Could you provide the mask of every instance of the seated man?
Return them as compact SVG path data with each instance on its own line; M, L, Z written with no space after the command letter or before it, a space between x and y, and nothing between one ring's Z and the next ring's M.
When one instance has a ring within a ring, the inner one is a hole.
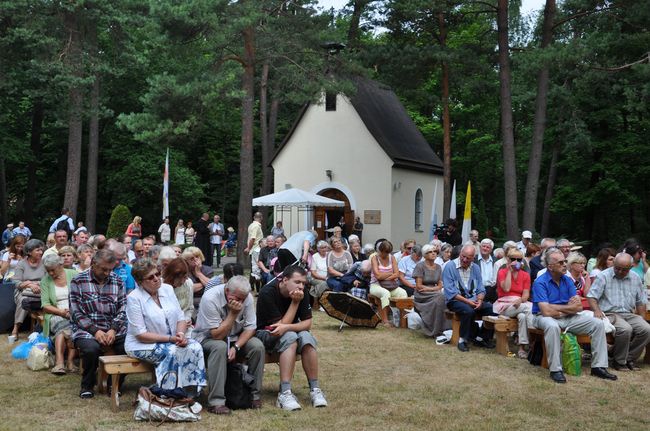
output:
M561 250L554 248L548 248L544 254L544 261L546 265L547 271L535 280L532 290L533 312L534 316L533 325L544 331L544 337L549 364L550 376L552 380L558 383L566 383L560 356L560 332L567 328L572 334L588 334L591 338L592 364L591 374L602 379L617 380L616 376L607 371L608 362L606 337L604 325L598 318L577 313L582 311L581 300L571 279L567 276L566 259Z
M408 296L412 297L415 290L415 280L412 275L415 267L420 261L422 257L421 246L413 244L409 255L398 261L399 275L399 285L406 291Z
M80 394L80 398L90 398L94 396L93 388L96 383L97 367L101 353L111 349L114 354L124 354L124 342L127 328L126 309L126 295L122 280L113 271L116 261L114 254L110 250L102 249L93 256L91 268L75 276L70 283L69 294L70 316L73 342L80 353L83 364L83 370Z
M613 368L619 371L640 371L634 361L638 359L646 345L650 342L650 324L645 321L647 296L640 277L630 269L634 266L634 259L630 254L620 253L614 259L614 266L601 271L596 277L587 295L587 299L595 317L602 318L607 317L616 329L613 353Z
M477 334L475 321L476 317L488 315L494 315L491 302L484 302L485 291L482 281L480 268L474 261L475 249L473 245L465 245L461 250L460 256L446 265L442 273L444 291L448 309L458 314L460 318L460 336L457 348L463 352L469 352L468 341L473 340L474 344L482 347L491 348L495 347L492 341L493 331L481 326L481 332ZM477 335L481 335L481 340L476 339Z
M371 278L372 266L370 260L362 260L354 263L343 277L341 277L341 282L343 286L343 291L347 291L354 296L367 300L368 298L368 294Z
M261 391L264 368L265 351L262 342L254 336L256 328L256 319L253 299L250 284L243 275L235 275L224 285L219 285L206 291L201 300L193 337L202 344L206 360L209 389L208 398L208 412L216 414L230 414L231 410L226 406L225 389L228 362L234 361L237 357L245 358L249 368L249 373L255 377L255 387L252 393L254 409L261 408Z
M132 266L127 263L127 250L123 243L121 243L114 239L110 239L106 241L105 246L108 250L112 251L116 259L115 267L112 271L119 276L123 283L126 290L127 295L133 290L135 289L135 280L131 273Z
M263 287L258 296L257 309L257 325L258 329L256 336L263 340L267 352L276 352L280 354L279 364L280 372L280 389L277 400L277 406L288 411L302 409L291 389L291 382L295 366L296 354L300 353L302 357L302 365L308 380L312 405L316 407L327 407L327 402L318 382L318 358L316 350L316 340L310 332L312 321L312 314L309 297L303 293L307 282L307 275L305 270L298 266L289 266L283 272L277 285L267 285Z

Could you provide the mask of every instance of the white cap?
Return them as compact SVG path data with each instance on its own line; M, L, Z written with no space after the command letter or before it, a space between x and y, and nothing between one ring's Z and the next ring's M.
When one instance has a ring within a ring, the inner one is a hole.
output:
M522 232L522 238L528 239L532 239L532 233L530 231L526 230Z

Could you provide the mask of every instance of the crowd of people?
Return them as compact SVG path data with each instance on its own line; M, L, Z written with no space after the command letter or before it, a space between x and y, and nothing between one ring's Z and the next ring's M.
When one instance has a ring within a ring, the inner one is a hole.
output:
M373 244L362 245L356 234L346 235L341 225L332 228L332 237L318 242L316 232L300 232L287 239L284 235L264 237L261 228L261 214L257 213L249 226L247 249L251 256L251 284L264 284L278 276L286 265L278 257L284 250L309 269L309 294L317 300L325 291L346 292L364 299L370 295L380 299L379 313L383 326L394 327L389 315L391 298L413 297L414 308L422 322L422 332L431 337L440 337L452 326L445 316L447 310L454 312L460 320L460 337L457 348L466 353L472 345L487 348L494 348L493 330L476 323L481 317L500 315L517 320L518 330L515 339L518 349L516 356L525 360L529 354L529 327L544 330L551 379L559 383L565 383L560 357L560 331L591 335L591 373L597 377L614 380L618 377L608 371L609 366L618 371L638 371L637 361L650 339L650 324L645 320L650 286L650 273L644 249L632 238L616 248L609 244L600 245L592 259L587 259L576 245L565 239L543 238L539 244L533 244L531 231L523 231L520 242L506 241L501 248L495 248L492 239L479 240L479 232L472 230L467 241L463 244L456 220L450 219L430 243L418 245L415 240L404 240L397 251L388 239L379 239ZM614 327L614 343L608 355L605 319Z
M77 373L76 354L83 360L79 397L93 398L99 356L108 353L127 355L154 364L158 384L183 387L193 397L206 390L209 413L230 414L225 398L226 364L236 360L246 362L255 380L252 408L260 408L265 352L279 355L280 380L276 406L289 411L302 408L290 386L298 353L309 384L311 404L315 407L327 407L326 397L320 387L317 342L312 332L312 306L325 291L348 292L360 298L377 297L382 325L391 328L390 298L412 298L426 336L439 338L450 326L444 311L454 311L460 320L459 351L468 352L471 345L493 349L492 331L474 321L480 316L501 315L518 320L517 357L528 357L528 329L534 327L544 331L551 379L559 383L565 382L560 355L560 331L591 335L591 375L616 381L609 368L619 371L638 371L637 361L650 339L650 325L645 320L650 273L643 248L633 239L616 248L605 245L589 261L570 240L545 238L538 244L532 243L532 232L524 231L520 242L508 241L495 250L492 239L481 239L475 230L463 244L453 219L430 243L419 245L413 240L404 240L397 251L387 238L363 246L357 233L348 235L344 226L335 227L330 238L319 241L315 231L300 231L286 238L280 221L268 237L263 234L261 213L256 213L249 227L245 251L251 258L250 278L244 277L244 268L236 263L225 264L222 275L215 275L214 266L219 266L224 230L218 215L203 214L194 226L179 221L173 236L167 218L158 230L159 236L144 236L140 217L136 217L119 238L92 235L65 210L51 225L47 243L33 237L23 222L16 228L8 226L2 237L6 242L0 268L4 281L14 282L16 311L10 342L17 341L22 323L31 311L43 312L43 333L54 341L55 363L52 374ZM605 320L614 327L614 344L608 353Z
M222 274L216 276L214 268L220 266L221 243L224 230L217 214L210 224L207 212L197 222L195 231L188 234L189 222L183 232L184 244L177 244L181 221L173 243L166 218L158 231L160 237L144 236L140 217L136 217L119 238L107 238L100 234L90 235L80 224L75 232L70 212L63 208L62 215L51 226L52 241L47 244L21 232L6 236L7 242L2 258L3 281L13 283L16 309L13 329L8 341L15 342L20 336L20 328L30 312L43 313L43 334L54 341L55 363L50 372L59 375L79 372L76 359L78 354L83 363L79 395L82 399L93 398L99 357L104 354L125 354L154 365L158 384L168 388L183 387L189 396L196 397L205 389L207 393L207 412L229 415L225 394L227 364L236 360L245 362L255 379L252 408L261 408L261 392L266 352L279 354L280 376L277 406L287 411L302 408L290 386L298 353L309 383L311 404L315 407L327 407L327 401L318 381L317 343L311 332L311 312L310 297L304 290L307 283L307 272L299 266L287 266L281 279L262 288L255 304L249 279L243 276L244 268L235 262L224 265Z

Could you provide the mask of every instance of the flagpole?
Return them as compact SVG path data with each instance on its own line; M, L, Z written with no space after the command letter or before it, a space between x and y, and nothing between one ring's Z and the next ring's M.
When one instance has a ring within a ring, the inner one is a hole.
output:
M430 226L429 241L432 241L434 236L434 230L435 232L434 226L438 223L437 216L436 208L437 198L438 180L436 179L434 187L433 199L432 203L431 212L431 221Z
M169 194L169 148L167 148L165 163L164 173L163 180L163 201L162 220L169 217L169 200L168 202Z

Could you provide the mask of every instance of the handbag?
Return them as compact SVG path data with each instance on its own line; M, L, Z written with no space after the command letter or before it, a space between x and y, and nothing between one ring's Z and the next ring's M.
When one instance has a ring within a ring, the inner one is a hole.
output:
M48 347L48 343L37 343L31 347L26 363L30 370L35 371L47 370L53 366L55 362L53 356Z
M226 406L233 410L242 409L250 409L252 406L252 391L254 388L255 380L254 376L249 373L243 364L235 363L228 363L227 368L227 375L225 389Z
M158 422L158 426L167 421L176 422L195 422L201 419L200 413L202 409L201 404L188 397L184 398L179 398L160 396L155 395L150 388L144 386L139 389L137 398L134 402L135 408L134 415L134 419L140 421ZM161 380L161 386L169 374L178 375L173 371L168 371ZM179 394L176 387L170 392L175 395ZM158 385L152 385L156 390ZM179 382L177 377L176 382Z

